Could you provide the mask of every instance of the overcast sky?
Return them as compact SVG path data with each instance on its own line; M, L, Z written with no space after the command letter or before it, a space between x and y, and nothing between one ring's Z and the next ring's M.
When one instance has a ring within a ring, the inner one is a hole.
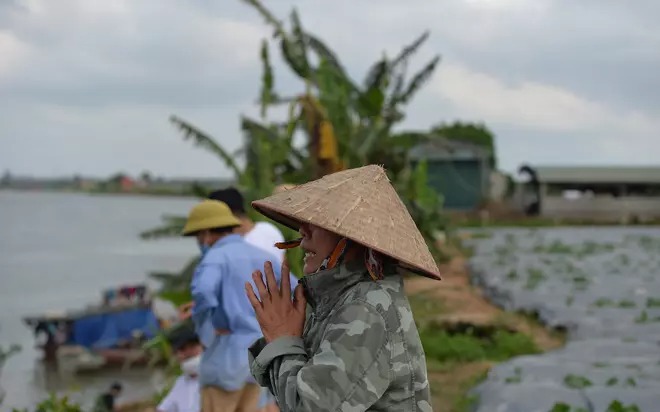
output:
M660 2L652 0L625 2L618 0L369 0L268 0L268 4L279 17L286 18L293 6L298 8L304 26L324 39L339 55L351 75L361 82L369 66L385 52L392 55L428 28L432 36L413 61L418 66L437 53L443 60L432 80L408 108L407 128L426 128L441 121L482 121L495 132L501 168L511 171L523 162L550 164L657 165L660 161ZM106 176L121 170L135 175L145 169L162 176L230 176L221 162L185 141L167 120L175 113L214 135L225 146L234 150L240 146L239 115L257 115L255 103L259 88L259 43L271 33L254 10L238 0L0 0L0 168L21 174L52 175L80 174ZM303 90L280 64L275 65L279 93L290 94Z

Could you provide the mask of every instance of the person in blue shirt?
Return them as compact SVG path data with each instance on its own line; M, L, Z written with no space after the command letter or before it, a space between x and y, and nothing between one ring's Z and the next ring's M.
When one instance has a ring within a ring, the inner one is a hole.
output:
M252 412L258 409L262 390L250 373L247 350L262 334L253 308L245 295L245 282L253 282L251 274L262 267L266 261L273 261L273 256L267 252L246 242L241 235L232 232L240 223L225 203L206 199L191 209L182 236L196 237L202 256L191 281L191 291L193 302L191 318L204 349L199 369L199 381L201 389L201 412ZM276 276L279 281L281 275L278 269Z

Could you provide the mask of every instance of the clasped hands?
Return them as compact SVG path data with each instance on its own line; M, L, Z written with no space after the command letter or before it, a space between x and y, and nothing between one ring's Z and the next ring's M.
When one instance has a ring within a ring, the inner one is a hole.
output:
M292 297L291 290L290 271L285 262L282 266L281 273L281 287L278 287L271 262L265 262L264 269L266 282L265 284L261 271L257 270L252 275L261 300L257 296L250 282L246 282L245 287L247 296L254 309L265 340L269 343L280 337L287 336L302 337L305 319L306 301L301 284L297 286Z

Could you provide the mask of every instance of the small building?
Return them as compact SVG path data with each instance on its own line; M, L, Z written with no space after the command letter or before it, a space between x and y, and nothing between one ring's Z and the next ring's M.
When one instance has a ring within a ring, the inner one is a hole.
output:
M532 167L537 183L540 216L556 218L627 222L635 220L640 222L660 219L660 166L644 167L577 167L540 166Z
M427 160L429 184L439 192L444 198L443 205L445 209L463 211L470 211L478 209L482 203L490 197L491 172L490 155L489 151L477 145L457 141L437 139L438 140L413 148L409 154L411 160L414 164L422 160Z
M123 175L124 176L121 176L118 183L119 187L122 192L127 192L131 191L136 187L136 183L135 182L131 177Z

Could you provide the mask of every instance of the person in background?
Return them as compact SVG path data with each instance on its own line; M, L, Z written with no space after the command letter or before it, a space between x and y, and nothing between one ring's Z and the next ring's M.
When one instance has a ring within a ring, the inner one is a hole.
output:
M258 407L262 389L250 375L247 353L247 348L262 336L254 311L244 292L244 283L251 280L250 274L261 267L264 261L274 260L273 255L249 243L239 234L233 231L241 225L241 221L234 216L226 203L206 199L192 208L182 232L182 236L195 237L202 255L193 275L191 286L193 301L191 318L204 349L199 370L199 383L201 387L201 412L254 412Z
M226 203L230 207L231 211L240 221L240 226L236 228L236 233L241 234L247 242L256 246L274 255L279 259L276 264L279 266L285 258L285 251L274 247L276 243L284 242L284 237L282 233L274 224L264 221L254 222L246 213L244 196L235 188L232 187L224 189L213 191L208 198Z
M241 193L235 188L226 188L228 189L217 190L208 195L208 199L220 201L228 205L233 215L237 217L242 224L235 229L235 233L241 234L247 242L252 244L268 252L273 254L281 259L277 264L278 268L282 261L286 261L286 251L274 246L277 243L283 242L284 238L280 230L273 224L265 221L255 222L248 216L245 210L245 200ZM179 316L179 320L184 320L189 318L192 312L193 302L186 302L178 307ZM282 184L275 187L273 194L279 193L297 187L293 184ZM294 288L297 283L297 279L292 273L291 281Z
M209 195L209 199L221 201L227 204L234 215L238 217L241 222L241 226L237 228L236 232L242 234L246 241L280 258L278 262L273 263L279 266L286 260L285 250L278 248L274 245L284 242L284 237L280 230L273 224L265 221L254 222L246 213L244 196L236 189L231 187L225 189L214 191ZM279 412L274 396L264 387L261 395L259 412ZM277 186L272 193L278 193L295 187L296 185L287 184ZM294 288L297 283L297 278L291 274L291 283ZM183 312L189 311L191 307L182 307Z
M115 403L116 400L120 395L122 391L122 386L119 382L114 382L109 389L109 391L102 394L97 398L93 411L96 412L116 412L117 410Z
M203 348L195 332L193 323L189 321L174 327L172 331L168 333L168 338L183 374L177 378L173 386L165 397L157 407L157 412L200 412L200 400L199 369Z

